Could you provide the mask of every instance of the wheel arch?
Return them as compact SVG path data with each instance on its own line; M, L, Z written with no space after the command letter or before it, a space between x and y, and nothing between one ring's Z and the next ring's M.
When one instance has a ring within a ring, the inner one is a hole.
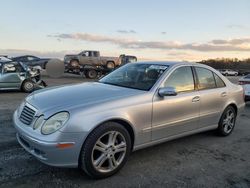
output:
M23 84L24 85L26 81L29 81L33 83L33 90L27 92L29 93L33 92L35 88L35 84L33 80L30 78L25 78L20 84L20 90L26 92L23 88Z
M127 121L123 119L112 119L114 120L110 120L106 122L115 122L121 124L128 132L130 136L131 140L131 149L132 151L134 147L135 137L135 132L133 126Z
M93 127L89 132L87 136L86 136L82 145L84 145L85 142L88 137L92 131L96 129L100 126L105 123L112 122L118 123L122 125L128 132L130 136L131 140L131 149L132 151L134 146L135 140L135 131L133 126L132 123L122 118L111 118L113 119L109 119L102 121L95 126L93 126Z
M230 105L229 103L225 109L230 106L232 106L234 109L236 113L237 116L238 112L238 108L236 104L234 103L230 103Z
M131 140L131 151L133 151L135 139L135 132L134 128L130 122L124 119L120 118L113 118L111 119L105 120L101 122L95 126L91 129L86 137L85 137L81 147L81 148L80 152L81 151L85 143L91 132L92 132L100 126L105 123L112 122L118 123L124 127L128 132L130 136ZM81 162L80 163L81 152L79 153L78 162L78 166L79 166Z
M27 78L23 79L20 83L20 90L21 88L22 90L23 84L26 82L24 81L31 80L30 78Z
M106 60L106 65L108 65L108 63L113 63L115 67L116 65L116 64L114 60Z
M72 61L77 61L79 64L79 59L77 58L73 58L70 60L70 64Z

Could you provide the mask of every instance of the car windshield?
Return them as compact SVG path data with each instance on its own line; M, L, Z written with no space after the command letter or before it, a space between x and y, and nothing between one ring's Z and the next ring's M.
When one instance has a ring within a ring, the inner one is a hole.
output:
M123 87L142 90L149 91L166 69L167 70L169 66L168 65L150 64L132 63L134 64L128 64L116 70L99 80L100 83L108 84Z

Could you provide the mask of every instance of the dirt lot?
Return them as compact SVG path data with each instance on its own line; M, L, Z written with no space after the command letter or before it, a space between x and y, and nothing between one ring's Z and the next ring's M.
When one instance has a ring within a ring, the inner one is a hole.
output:
M127 164L119 173L107 179L101 180L91 180L83 173L77 169L65 169L50 167L43 164L38 161L20 147L15 138L15 131L13 127L11 118L14 111L27 94L15 91L9 92L0 92L0 187L67 187L168 187L250 187L250 123L250 104L247 104L243 113L238 119L236 127L232 135L223 138L216 135L213 131L199 134L187 137L135 152L131 156ZM73 76L65 75L64 78L58 79L44 78L49 86L76 83L86 81L90 81L77 76ZM237 82L237 78L230 78L233 82Z

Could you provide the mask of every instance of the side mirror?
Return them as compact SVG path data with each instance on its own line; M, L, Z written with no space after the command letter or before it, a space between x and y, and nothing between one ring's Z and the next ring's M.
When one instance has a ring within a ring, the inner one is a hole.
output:
M176 96L177 94L177 92L175 88L173 87L165 87L163 88L159 88L158 93L158 94L160 97L169 96Z

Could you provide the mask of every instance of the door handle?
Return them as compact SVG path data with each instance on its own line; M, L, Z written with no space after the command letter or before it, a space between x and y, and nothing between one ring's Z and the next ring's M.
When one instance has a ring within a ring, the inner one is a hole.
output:
M221 95L221 97L226 97L227 95L227 93L226 92L222 92Z
M200 101L200 97L198 96L197 96L193 98L192 101L192 102L196 102Z

